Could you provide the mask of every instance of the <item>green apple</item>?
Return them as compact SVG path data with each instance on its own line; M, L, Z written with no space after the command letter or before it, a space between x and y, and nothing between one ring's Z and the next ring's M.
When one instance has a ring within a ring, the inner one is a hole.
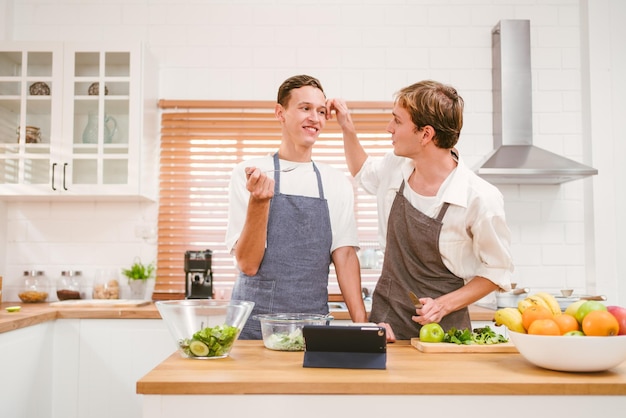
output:
M420 330L419 335L420 341L425 342L438 343L443 341L445 334L444 329L437 323L429 323L429 324L422 326Z
M585 336L585 335L582 331L574 330L572 331L570 331L562 335L567 336Z
M603 303L599 301L587 300L580 306L576 312L575 316L578 322L582 324L584 318L589 312L597 310L602 310L607 311L607 307Z

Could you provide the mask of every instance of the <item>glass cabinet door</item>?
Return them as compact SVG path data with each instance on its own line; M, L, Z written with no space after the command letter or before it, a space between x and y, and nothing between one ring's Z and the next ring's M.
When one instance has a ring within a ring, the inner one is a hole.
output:
M72 104L73 112L72 116L71 173L71 184L76 187L94 185L127 185L129 181L130 148L129 143L130 91L131 52L83 51L72 51Z
M31 50L27 48L17 49L6 48L0 44L0 185L6 188L22 186L32 189L39 188L47 192L51 191L52 183L51 157L55 138L59 135L60 119L60 105L61 89L60 74L62 54L54 50Z
M68 43L0 42L0 196L44 196L65 195L90 197L152 197L153 189L148 190L139 179L143 177L141 154L144 138L147 133L155 139L158 120L148 116L144 109L145 95L148 91L156 109L156 77L143 77L143 53L141 45L101 43L94 45ZM151 109L149 115L157 113Z

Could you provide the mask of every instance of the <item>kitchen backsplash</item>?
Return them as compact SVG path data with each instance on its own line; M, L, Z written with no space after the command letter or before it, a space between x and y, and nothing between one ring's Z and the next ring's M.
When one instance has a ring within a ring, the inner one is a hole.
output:
M81 281L89 286L93 281L97 269L113 269L119 272L121 268L131 266L136 256L147 263L156 259L156 245L154 241L141 238L136 232L136 228L148 225L156 226L158 208L156 203L91 201L85 202L39 201L6 204L6 217L6 264L2 271L4 279L3 301L19 301L17 295L23 282L22 275L25 270L39 270L44 272L48 280L52 282L59 278L63 270L77 270L82 272ZM123 294L128 291L125 281L119 276ZM48 300L56 300L55 294L51 293Z

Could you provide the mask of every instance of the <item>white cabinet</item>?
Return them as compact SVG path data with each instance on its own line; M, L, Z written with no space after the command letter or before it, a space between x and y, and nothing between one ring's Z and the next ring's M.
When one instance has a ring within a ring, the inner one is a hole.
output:
M156 158L158 147L158 128L156 68L149 55L139 44L50 44L15 42L0 43L0 196L11 197L35 196L120 197L140 196L154 199L156 195Z
M136 382L176 350L174 342L164 322L159 319L56 319L55 324L53 381L51 386L53 418L141 418L142 396L136 393Z
M0 334L0 416L16 418L140 418L142 409L142 395L136 394L136 382L177 349L164 322L159 319L58 319Z
M37 417L42 418L53 418L51 407L52 401L52 383L53 351L50 344L54 339L54 322L51 321L0 334L0 396L1 404L0 409L2 417L23 418Z

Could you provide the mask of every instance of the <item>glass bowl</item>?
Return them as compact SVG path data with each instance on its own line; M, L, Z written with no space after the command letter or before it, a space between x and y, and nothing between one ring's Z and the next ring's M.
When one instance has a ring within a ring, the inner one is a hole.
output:
M328 315L301 313L274 313L272 314L262 314L256 315L252 318L260 321L263 340L265 347L272 350L281 351L304 351L304 338L302 332L302 328L306 325L326 325L335 318Z
M533 335L519 333L508 330L508 335L522 356L534 365L548 369L569 372L596 372L610 369L626 361L626 336L555 336Z
M255 302L234 300L193 299L189 300L157 301L155 304L162 318L166 323L181 356L194 359L213 359L227 357L252 311Z

